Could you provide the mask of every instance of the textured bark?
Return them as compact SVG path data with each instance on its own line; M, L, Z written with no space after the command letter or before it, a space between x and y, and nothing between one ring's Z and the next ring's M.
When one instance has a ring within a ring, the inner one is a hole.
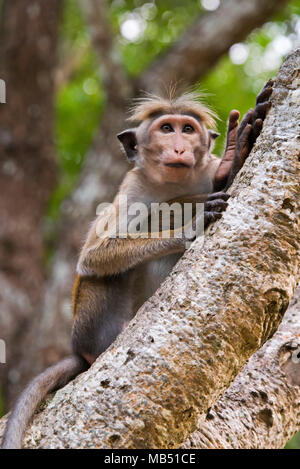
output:
M54 259L52 273L48 283L44 306L41 309L41 320L37 329L32 331L33 336L39 338L39 347L47 352L35 356L36 370L46 367L45 357L48 356L47 363L58 357L63 357L69 350L69 341L71 317L70 298L76 259L89 222L94 218L97 205L102 202L111 200L127 169L128 165L121 152L115 135L126 126L126 109L133 98L141 88L151 92L155 83L171 80L175 77L187 84L200 79L217 60L225 53L234 42L244 39L251 30L270 18L275 11L284 5L286 1L254 1L250 0L224 2L221 9L206 15L204 19L199 19L189 32L181 38L170 52L170 60L167 54L145 72L143 76L134 83L129 81L118 62L110 29L107 20L106 2L98 2L94 0L83 0L82 5L89 24L93 43L99 56L108 98L106 111L101 121L101 126L93 145L88 154L80 183L72 196L64 205L63 215L64 221L59 238L59 245ZM189 66L180 66L185 60L187 56L193 63L194 74ZM187 53L188 49L192 50L192 57ZM213 31L217 32L212 40Z
M7 387L7 370L10 369L11 387L12 394L18 387L13 385L18 376L13 364L19 362L24 353L24 338L27 329L33 322L43 294L44 270L43 234L41 228L41 221L44 216L47 200L53 189L56 177L56 170L52 132L53 126L53 70L55 65L58 21L62 2L55 0L51 3L51 9L43 0L35 1L7 1L3 5L0 35L0 77L5 80L7 93L6 104L0 104L0 185L1 189L0 206L1 227L0 232L0 337L6 341L7 349L8 365L1 368L2 386Z
M124 332L89 370L56 394L43 411L36 416L25 440L25 447L124 448L176 448L196 429L199 417L206 414L249 359L276 330L293 294L299 275L299 226L297 218L300 209L299 164L299 142L296 124L299 113L299 83L300 49L289 56L278 74L272 98L273 105L265 123L262 134L232 188L232 197L223 218L212 227L207 234L203 246L200 239L196 240L155 295L142 307ZM285 369L287 376L292 372Z
M272 449L283 448L296 431L300 429L300 355L297 360L296 354L300 352L300 286L295 295L276 334L257 352L252 357L233 383L207 415L199 419L197 428L182 446L184 448L215 449L219 448L228 449Z
M289 1L285 0L225 0L216 11L202 15L195 23L163 57L159 58L141 77L140 88L157 92L161 83L169 83L175 80L184 80L185 85L190 85L194 83L207 73L228 50L233 44L241 41L255 28L260 26Z

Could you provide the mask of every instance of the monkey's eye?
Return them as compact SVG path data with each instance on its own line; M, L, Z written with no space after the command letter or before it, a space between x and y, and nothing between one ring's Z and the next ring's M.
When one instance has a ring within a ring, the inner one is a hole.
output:
M184 124L184 128L183 126L182 132L187 133L193 133L194 131L194 127L192 125L188 124L186 124L185 126Z
M171 125L167 123L165 124L163 124L160 129L164 132L166 133L171 132L173 132L173 129Z

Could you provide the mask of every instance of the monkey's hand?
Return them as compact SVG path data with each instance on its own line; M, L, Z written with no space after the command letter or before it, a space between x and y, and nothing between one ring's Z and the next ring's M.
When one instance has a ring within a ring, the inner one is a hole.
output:
M222 212L226 209L228 205L227 201L230 196L224 192L216 192L209 195L207 200L204 204L204 229L211 223L221 218Z
M240 115L238 111L234 110L230 113L228 126L226 147L225 152L215 176L214 185L214 190L228 189L233 182L234 178L245 162L262 130L263 122L271 105L270 99L273 89L274 80L270 79L256 98L256 103L255 110L251 109L247 112L239 127L238 120Z
M230 195L224 192L216 192L210 194L186 195L179 198L170 200L167 203L171 205L178 202L183 208L181 215L181 223L188 241L193 241L197 236L197 227L202 227L202 216L204 219L204 229L211 223L221 218L223 212L226 208L228 204L227 201L229 199ZM192 208L191 219L190 218L191 223L187 222L185 215L185 204L191 204ZM171 229L175 229L174 212L171 210L170 217L170 223ZM203 209L198 212L197 207L198 203L204 205Z

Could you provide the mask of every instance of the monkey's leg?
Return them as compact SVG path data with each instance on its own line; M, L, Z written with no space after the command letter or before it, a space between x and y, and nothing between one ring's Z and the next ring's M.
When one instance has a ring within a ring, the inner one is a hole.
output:
M115 339L123 330L134 315L131 292L132 282L132 271L122 274L106 277L79 277L76 283L77 292L74 292L74 319L72 331L72 345L74 353L84 357L91 365L99 355L104 352Z

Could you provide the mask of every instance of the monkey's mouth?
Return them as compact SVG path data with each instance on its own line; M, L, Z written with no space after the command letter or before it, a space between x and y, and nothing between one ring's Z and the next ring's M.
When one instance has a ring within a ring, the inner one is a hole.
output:
M190 168L190 165L186 163L180 162L176 162L178 163L165 163L164 165L168 167L175 168Z

